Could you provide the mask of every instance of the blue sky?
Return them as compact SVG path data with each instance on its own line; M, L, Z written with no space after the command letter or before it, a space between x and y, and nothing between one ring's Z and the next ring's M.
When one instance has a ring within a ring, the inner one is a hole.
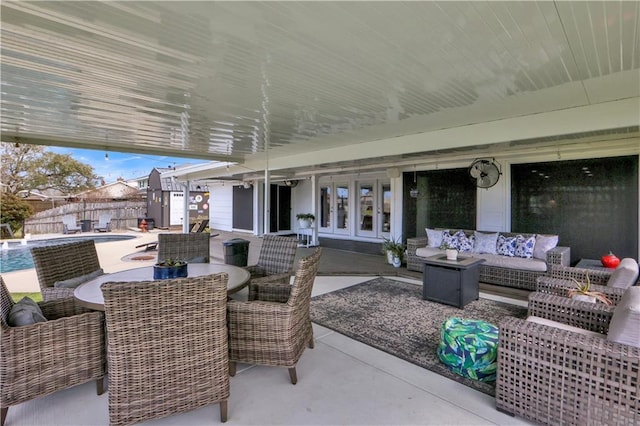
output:
M209 162L206 160L181 158L140 154L99 151L97 150L77 149L61 147L48 147L47 149L54 152L62 154L69 154L75 159L83 163L91 165L94 169L95 174L104 178L107 184L116 181L118 177L122 177L126 180L143 176L147 176L154 167L166 167L193 164L199 164ZM108 153L108 160L105 160L105 153Z

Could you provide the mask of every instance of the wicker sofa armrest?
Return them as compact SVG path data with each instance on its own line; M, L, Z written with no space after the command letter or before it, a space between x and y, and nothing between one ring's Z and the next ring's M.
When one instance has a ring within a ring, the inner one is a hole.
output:
M575 300L564 296L536 292L532 292L528 298L528 315L540 317L559 322L591 331L607 334L611 318L615 307L611 305L606 305L603 303L593 303Z
M233 300L228 300L228 310L230 324L240 319L242 323L250 323L263 321L268 317L272 317L276 318L280 315L288 313L291 309L286 303L282 303L265 301L247 301Z
M290 274L284 273L286 274L280 274L272 275L260 278L255 278L251 280L249 287L249 293L248 300L251 301L255 300L285 303L288 299L291 291Z
M571 256L570 247L556 246L546 252L546 257L545 261L547 265L547 271L550 271L552 269L552 265L559 265L570 266L570 258Z
M427 246L427 239L426 235L421 237L407 238L407 269L410 270L422 272L424 268L422 261L416 254L416 249Z
M640 401L637 395L640 366L640 349L608 341L604 338L588 336L507 316L499 324L498 365L496 387L496 407L500 410L529 419L541 424L635 424L639 421Z
M550 270L550 276L553 278L560 278L570 280L573 278L579 281L585 281L588 274L591 284L602 285L606 285L613 272L611 271L599 270L571 267L563 265L553 265Z
M558 295L567 297L568 291L576 288L576 283L570 279L553 278L551 277L544 276L538 278L536 288L538 292ZM603 285L591 284L589 289L592 291L597 291L606 295L612 302L615 306L619 302L626 289L604 286Z
M39 306L44 316L49 320L55 320L57 319L95 311L84 308L76 303L75 299L70 297L62 299L57 299L38 303Z

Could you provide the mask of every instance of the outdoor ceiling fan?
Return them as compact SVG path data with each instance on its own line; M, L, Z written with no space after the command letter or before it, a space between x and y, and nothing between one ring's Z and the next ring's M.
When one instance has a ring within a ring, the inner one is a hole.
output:
M475 181L478 188L489 188L495 185L498 181L501 174L500 165L493 159L475 159L469 167L469 174Z

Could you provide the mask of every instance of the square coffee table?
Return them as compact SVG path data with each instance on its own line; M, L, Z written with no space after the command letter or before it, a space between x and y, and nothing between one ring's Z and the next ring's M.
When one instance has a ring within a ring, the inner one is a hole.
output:
M447 260L446 254L439 254L426 258L423 276L423 299L455 306L461 308L472 301L478 299L479 295L479 265L485 261L484 259L470 257L458 256L457 260Z

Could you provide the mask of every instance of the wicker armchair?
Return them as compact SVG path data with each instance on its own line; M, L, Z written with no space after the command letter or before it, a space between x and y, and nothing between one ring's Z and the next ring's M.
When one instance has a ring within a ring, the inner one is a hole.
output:
M38 303L47 321L19 327L8 326L7 320L14 303L1 276L0 278L1 329L0 340L0 391L1 425L5 422L9 407L77 385L96 380L98 396L103 393L103 378L105 374L105 348L104 317L103 313L89 311L77 306L71 298Z
M297 269L293 285L282 282L264 283L259 294L271 294L267 299L276 301L240 301L232 300L228 301L230 345L230 374L235 376L236 362L288 367L292 385L297 383L296 365L306 346L313 348L313 332L309 313L312 288L322 251L319 247L313 254L300 260Z
M575 288L575 282L570 279L543 277L539 277L537 281L537 292L541 293L550 294L567 297L568 291ZM603 293L613 304L615 306L621 298L626 289L621 288L609 287L603 285L593 284L591 273L589 272L589 277L591 281L590 290ZM574 271L573 273L574 277L576 274ZM575 278L580 281L581 279Z
M227 421L227 400L229 396L228 344L226 316L227 294L227 274L215 274L201 277L145 282L103 283L108 342L109 382L109 416L111 425L124 425L167 416L219 402L221 422Z
M264 236L257 264L245 267L251 274L251 281L249 285L249 300L255 300L255 286L264 281L264 277L275 275L280 275L279 279L286 280L291 276L293 268L297 247L297 241L293 238L267 234Z
M497 381L496 386L496 408L502 411L527 418L541 424L602 424L637 425L640 421L640 348L608 341L605 336L596 337L509 317L500 322ZM578 301L552 294L532 293L529 297L529 314L560 322L599 333L606 333L615 307Z
M548 276L537 278L536 290L539 292L566 296L569 290L575 288L575 284L574 279L578 281L585 282L588 276L591 285L589 289L603 293L616 305L626 290L625 288L613 287L607 285L615 270L597 270L564 266L560 265L553 265ZM625 272L625 279L633 279L633 268L636 268L635 275L637 280L637 265L634 265L629 275ZM635 261L629 259L633 265ZM640 281L636 281L636 285L640 284Z
M55 282L86 275L100 269L100 265L93 239L69 243L30 248L44 301L48 301L63 298L73 297L74 288L54 288Z
M210 263L210 235L207 233L200 233L180 234L162 233L158 235L158 260L168 259L166 258L180 259L193 262L198 259L199 263Z

